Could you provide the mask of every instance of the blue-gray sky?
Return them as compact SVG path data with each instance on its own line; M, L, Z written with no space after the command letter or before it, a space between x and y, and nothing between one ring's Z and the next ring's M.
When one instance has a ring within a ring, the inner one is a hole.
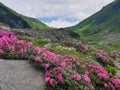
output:
M62 27L66 27L74 25L88 17L101 9L101 8L115 0L0 0L0 2L4 3L4 4L13 9L21 14L32 17L36 18L42 21L48 25L52 27L58 27L56 28Z

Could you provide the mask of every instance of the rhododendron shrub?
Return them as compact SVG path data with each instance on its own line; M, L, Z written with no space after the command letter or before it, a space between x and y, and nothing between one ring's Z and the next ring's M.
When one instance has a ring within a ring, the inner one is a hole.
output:
M78 52L83 52L85 54L90 54L96 57L97 61L102 65L104 66L109 65L114 66L115 67L113 59L117 57L120 58L120 53L116 52L111 53L101 50L97 50L96 48L92 48L86 45L85 45L79 41L74 40L70 41L72 40L65 40L67 41L64 40L60 42L64 44L67 46L72 46L73 47L74 46Z
M50 88L54 89L52 90L66 89L68 90L72 88L73 89L80 90L87 89L85 88L92 90L102 88L104 89L102 90L106 90L108 88L112 89L114 88L118 89L119 87L120 86L118 77L117 77L113 75L107 71L101 66L97 66L93 64L87 64L81 65L76 57L65 55L56 54L47 50L45 50L41 55L41 60L40 62L38 61L35 62L39 63L40 66L42 66L42 68L45 68L45 83L46 81L47 85L50 85L49 89ZM113 79L114 80L118 81L115 83L113 83ZM107 88L106 86L107 84Z
M120 58L120 52L111 52L110 55L111 57L117 59L115 58Z
M7 58L11 59L9 58L15 59L13 58L18 59L16 58L21 59L25 59L29 57L29 56L34 54L32 46L32 42L26 42L22 40L18 40L14 33L6 31L0 30L0 52L1 52L0 56L3 58Z
M99 51L95 53L91 53L94 55L95 55L96 59L97 57L98 62L99 62L104 66L108 65L115 66L113 60L109 55L109 54L103 51Z
M85 72L84 77L85 75L89 76L88 83L90 81L92 85L93 83L93 85L95 89L104 88L101 90L106 90L106 89L110 90L115 89L120 89L120 82L119 84L120 81L118 77L111 74L112 73L108 73L108 71L107 71L101 66L97 66L93 64L85 64L85 66L87 70L87 72Z
M42 61L44 62L37 62L40 63L45 63L49 64L49 68L48 66L45 76L45 81L51 86L52 86L51 88L58 90L55 88L59 88L58 87L63 89L66 88L66 89L75 88L74 86L77 86L77 89L81 89L82 86L86 88L89 88L91 90L97 88L105 88L103 89L110 87L109 88L113 89L114 88L120 88L118 87L116 87L114 83L113 84L112 80L116 79L118 80L117 83L119 80L118 77L116 77L116 78L107 71L101 66L97 66L93 64L85 64L83 68L78 62L78 59L74 57L66 55L65 56L57 55L56 55L51 52L46 51L46 52L43 53L43 59L46 59ZM105 83L111 83L108 86L108 87L104 86ZM70 81L70 83L74 82L73 83L71 86L68 81ZM52 79L52 85L50 81L50 80ZM44 65L43 68L46 68ZM67 85L67 87L63 86L66 85ZM119 83L119 85L115 84L118 86L120 85Z
M85 45L81 42L77 40L68 40L70 39L61 41L61 43L69 47L75 47L78 52L82 52L82 53L86 54L91 51L91 48L89 46Z
M102 90L107 90L117 89L119 90L120 86L120 81L117 76L112 75L112 74L107 71L101 66L97 66L93 64L81 64L79 61L79 59L73 56L68 55L64 55L56 54L47 50L44 48L36 47L32 45L32 42L27 42L23 40L19 40L15 35L14 33L6 31L0 30L0 58L19 59L25 59L30 60L31 63L44 71L45 75L45 80L47 87L51 90L100 90L98 89L102 88ZM98 54L96 55L105 60L106 64L108 63L107 58Z

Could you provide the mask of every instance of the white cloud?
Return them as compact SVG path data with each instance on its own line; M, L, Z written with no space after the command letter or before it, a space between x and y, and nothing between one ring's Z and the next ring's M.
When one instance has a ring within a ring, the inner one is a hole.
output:
M55 27L60 26L60 25L64 27L69 25L72 25L70 24L74 22L70 22L64 20L67 18L73 18L77 20L77 21L81 21L91 15L98 11L104 6L113 1L115 0L23 0L25 1L21 0L0 0L0 2L2 2L6 5L20 13L24 15L25 15L36 18L54 17L57 17L61 19L65 19L63 20L62 20L61 24L57 25L56 26L55 21L49 22L47 22L52 24L49 24ZM59 22L61 21L59 20L58 20ZM66 22L68 24L65 24ZM63 22L64 24L62 24ZM57 21L56 22L57 24Z
M46 24L51 27L60 28L71 26L76 25L78 22L79 24L79 21L71 22L65 20L59 19L55 20L54 20L50 22L43 22Z

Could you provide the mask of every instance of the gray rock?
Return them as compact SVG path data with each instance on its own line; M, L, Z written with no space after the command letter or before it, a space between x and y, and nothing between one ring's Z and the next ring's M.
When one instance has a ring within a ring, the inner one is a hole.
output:
M44 79L43 81L44 76L42 72L37 70L30 65L28 61L18 60L0 60L0 90L44 90L44 84L45 86Z

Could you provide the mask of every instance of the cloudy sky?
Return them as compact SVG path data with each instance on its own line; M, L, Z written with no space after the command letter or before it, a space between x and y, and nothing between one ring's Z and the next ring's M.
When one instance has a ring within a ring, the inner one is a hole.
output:
M98 11L103 7L108 4L114 1L115 0L0 0L0 2L4 3L4 4L13 9L21 14L32 17L36 18L40 20L48 25L52 27L56 27L58 28L62 27L66 27L74 25L88 17Z

